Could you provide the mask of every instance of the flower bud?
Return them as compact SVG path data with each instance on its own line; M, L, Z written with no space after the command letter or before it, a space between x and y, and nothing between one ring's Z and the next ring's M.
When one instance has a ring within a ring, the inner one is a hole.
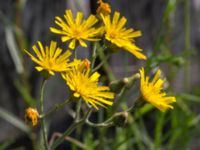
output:
M38 119L39 115L37 109L36 108L32 108L30 107L26 109L25 112L25 121L27 122L31 122L33 126L36 126L38 123Z
M127 123L128 119L128 112L123 112L119 114L114 118L114 123L116 126L120 126L120 127L125 125Z
M102 0L98 0L98 3L99 5L96 12L97 12L97 14L109 15L111 13L111 9L109 4L108 3L104 3Z

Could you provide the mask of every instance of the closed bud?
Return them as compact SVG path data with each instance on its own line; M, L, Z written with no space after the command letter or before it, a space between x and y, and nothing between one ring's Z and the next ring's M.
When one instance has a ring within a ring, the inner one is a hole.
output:
M126 125L128 121L128 114L129 116L128 112L122 112L118 114L117 114L113 121L115 122L113 123L117 126L121 126L119 127Z

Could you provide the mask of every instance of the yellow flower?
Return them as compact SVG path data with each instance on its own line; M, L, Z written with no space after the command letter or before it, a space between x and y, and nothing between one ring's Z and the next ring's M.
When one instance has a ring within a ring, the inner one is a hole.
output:
M39 115L37 111L37 109L29 107L29 109L28 107L25 111L25 120L26 122L31 121L33 126L36 126L38 122L38 119Z
M75 20L71 11L72 10L66 10L66 14L64 16L65 20L64 20L57 16L55 19L55 23L61 28L59 29L58 29L50 27L51 32L58 34L60 34L62 42L67 42L65 41L71 40L70 45L69 43L69 48L74 49L75 49L76 45L79 44L83 47L87 47L87 45L84 40L91 41L96 41L100 39L97 39L97 37L102 31L102 27L100 28L94 28L94 26L98 21L98 20L94 15L90 15L88 18L88 19L82 21L83 17L83 13L82 12L78 12Z
M36 57L31 54L26 50L24 50L38 66L34 67L39 71L43 71L41 70L49 71L47 72L51 75L54 75L54 72L62 72L67 70L68 69L68 65L69 57L71 54L72 53L68 50L62 54L61 55L62 49L58 47L57 48L57 44L55 41L51 41L49 48L48 46L44 47L41 43L42 42L38 41L39 50L38 47L35 45L32 46L32 47L37 57Z
M102 13L104 15L109 15L111 13L111 9L109 4L108 3L104 3L102 0L98 0L98 2L97 2L99 5L96 12L98 13L96 14L101 14Z
M105 25L105 38L113 44L120 48L122 48L128 51L134 55L139 59L146 59L146 56L140 52L143 51L138 47L135 44L134 38L141 36L141 32L139 31L134 31L132 28L126 29L124 26L126 22L127 21L125 17L122 17L120 20L120 14L119 12L115 12L112 21L111 20L110 15L105 16L101 14L101 16Z
M151 82L149 82L149 77L147 76L146 78L145 75L144 68L141 69L140 70L140 74L141 78L140 85L140 90L144 100L145 100L153 105L163 112L170 108L173 109L173 106L170 105L171 103L176 102L176 98L172 96L166 96L166 93L164 92L162 92L164 80L160 78L161 71L159 69Z
M114 97L114 93L108 91L110 90L109 87L105 86L98 86L98 82L100 75L100 74L96 72L90 75L90 64L88 60L83 60L83 61L74 59L73 65L74 64L70 71L67 71L66 74L63 74L63 78L65 79L67 84L69 87L74 93L73 95L78 98L81 97L85 102L90 104L95 108L98 110L98 106L97 105L104 107L107 105L111 106L113 104L112 100Z

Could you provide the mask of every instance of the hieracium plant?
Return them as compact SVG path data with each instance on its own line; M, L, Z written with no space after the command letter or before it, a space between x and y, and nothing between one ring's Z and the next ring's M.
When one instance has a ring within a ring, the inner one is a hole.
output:
M142 107L142 105L134 105L139 102L148 102L163 112L169 109L173 109L172 103L176 102L176 98L172 96L168 96L163 90L163 85L165 80L161 79L161 70L158 69L153 79L145 74L145 67L139 68L137 72L130 77L124 78L123 80L111 81L112 83L108 85L104 85L100 81L101 74L96 71L104 64L105 60L97 64L96 58L100 54L104 56L104 59L107 59L106 54L110 55L120 49L128 51L133 57L133 59L147 60L148 58L141 49L135 44L135 38L142 36L141 31L136 31L133 29L124 27L126 23L127 19L120 16L120 12L115 11L111 16L111 9L108 3L105 3L101 0L97 1L99 5L95 15L91 14L85 20L82 12L77 12L76 17L71 10L66 10L63 17L55 17L55 27L50 27L51 32L61 37L61 41L64 42L68 50L62 50L56 41L51 41L49 45L45 45L39 41L34 45L32 47L34 54L28 50L24 50L27 55L36 63L35 69L42 74L43 78L41 91L40 106L39 112L34 108L30 107L26 109L25 114L26 122L30 121L33 126L37 126L39 122L41 125L43 141L42 147L46 150L50 149L54 149L64 141L65 137L69 135L80 126L84 124L94 127L107 127L115 125L115 120L123 115L126 115L133 111L137 111L135 107ZM105 109L109 110L117 100L122 81L124 85L126 84L133 83L134 80L140 80L139 96L128 109L120 112L112 112L111 117L104 121L105 122L95 123L90 121L90 117L93 112L101 109ZM57 110L62 108L74 100L77 106L75 112L74 121L68 129L57 139L50 143L48 140L47 135L48 135L44 119ZM44 113L44 101L43 97L45 85L47 81L54 77L56 73L62 76L63 80L69 88L71 92L67 99L60 104L55 104L55 107ZM83 51L87 48L88 51L88 40L93 46L91 52L93 57L82 59L77 58L77 47L84 47ZM83 104L87 108L87 112L80 114ZM84 100L84 104L80 102Z

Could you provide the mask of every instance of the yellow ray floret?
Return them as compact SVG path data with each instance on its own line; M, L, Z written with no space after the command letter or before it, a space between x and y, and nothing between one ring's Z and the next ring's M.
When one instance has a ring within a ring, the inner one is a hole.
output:
M34 67L39 71L43 71L42 70L48 71L49 74L54 75L54 72L62 72L67 71L67 70L69 66L68 61L69 63L69 57L71 54L72 53L68 50L62 54L62 49L58 47L57 48L57 44L55 41L51 41L49 48L48 46L46 46L44 47L40 41L38 41L38 47L35 45L32 46L34 53L35 51L36 56L34 56L26 50L24 50L38 66Z
M115 11L112 21L110 15L106 15L105 17L102 13L101 16L102 17L105 27L105 38L113 44L120 48L122 48L126 50L134 55L139 59L146 59L146 56L140 52L143 51L138 47L135 44L134 38L141 36L141 32L139 31L134 31L132 28L126 29L124 26L126 22L127 21L125 17L122 17L120 20L120 13Z
M60 34L62 42L67 42L65 41L71 40L70 45L69 43L69 48L74 49L75 49L76 45L79 44L83 47L87 47L87 43L86 45L85 40L88 41L96 41L98 40L97 36L101 33L103 28L95 28L94 26L98 21L98 20L94 15L90 15L86 20L83 20L83 14L82 12L78 12L76 17L74 20L71 10L66 10L66 12L64 16L64 20L57 16L55 19L55 23L61 28L57 29L52 27L50 27L50 31L57 34Z
M89 64L90 64L88 60L83 60L83 61L75 59L72 66L73 66L70 71L67 71L66 74L63 74L63 78L65 79L67 84L74 93L73 95L78 98L81 97L85 102L90 104L95 108L98 110L98 106L100 106L105 107L106 105L111 106L113 103L114 93L110 92L109 89L110 91L109 87L105 86L98 86L98 82L100 75L100 74L96 72L90 75L90 68Z
M97 2L99 5L96 11L98 13L96 14L101 14L102 13L104 15L109 15L111 13L111 9L109 4L102 1L103 0L98 0L98 2Z
M143 99L152 104L160 110L164 112L165 111L170 108L173 109L173 106L170 105L171 103L176 102L176 98L172 96L166 96L166 93L164 92L162 92L164 80L160 78L161 71L159 69L151 82L149 81L149 77L147 76L146 78L145 75L144 68L141 69L140 70L140 74L141 78L140 85L140 90L143 97Z

